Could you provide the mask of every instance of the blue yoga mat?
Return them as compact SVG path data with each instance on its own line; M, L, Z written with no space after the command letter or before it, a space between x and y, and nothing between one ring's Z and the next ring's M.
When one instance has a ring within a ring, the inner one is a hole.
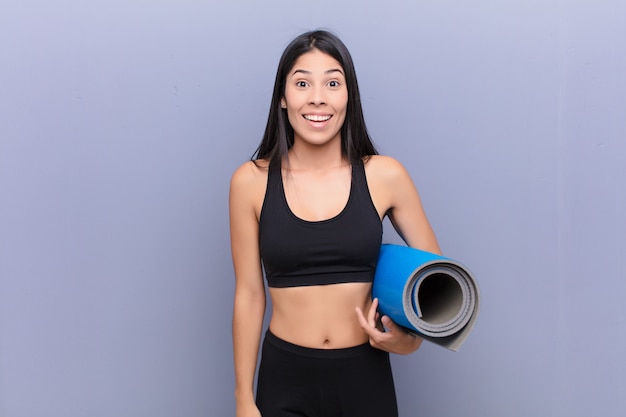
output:
M379 312L388 316L396 323L430 341L456 352L467 337L473 327L479 311L480 297L478 285L470 271L458 262L442 256L412 248L393 244L383 244L380 251L371 295L379 300Z

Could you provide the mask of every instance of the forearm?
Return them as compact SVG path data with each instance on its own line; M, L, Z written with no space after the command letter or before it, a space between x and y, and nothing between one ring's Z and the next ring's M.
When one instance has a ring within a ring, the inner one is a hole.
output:
M235 395L237 402L253 401L254 397L253 390L254 377L256 369L259 348L265 307L265 294L248 294L239 292L235 296L233 318L233 326L232 330L233 340L235 375L236 384L235 389Z

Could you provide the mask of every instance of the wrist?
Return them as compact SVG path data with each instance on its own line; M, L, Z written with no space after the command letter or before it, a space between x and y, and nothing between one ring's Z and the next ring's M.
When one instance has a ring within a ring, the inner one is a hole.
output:
M248 388L240 388L235 390L235 400L237 404L250 403L254 403L255 401L254 395L252 389Z

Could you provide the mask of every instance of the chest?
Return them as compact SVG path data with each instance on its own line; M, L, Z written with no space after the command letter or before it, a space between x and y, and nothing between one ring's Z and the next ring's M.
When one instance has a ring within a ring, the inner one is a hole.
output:
M344 169L321 174L305 173L290 173L282 177L284 198L286 203L290 210L296 217L306 221L321 221L333 218L343 211L350 198L351 188L351 179L350 172Z

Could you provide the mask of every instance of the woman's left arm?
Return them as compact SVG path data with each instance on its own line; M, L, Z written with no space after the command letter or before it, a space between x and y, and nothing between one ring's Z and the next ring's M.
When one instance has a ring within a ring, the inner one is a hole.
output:
M401 163L392 158L384 157L383 162L384 169L380 174L381 180L385 187L385 201L388 207L387 214L395 229L408 246L432 253L441 254L437 240L425 213L419 194L409 174Z
M405 242L411 247L433 253L441 254L437 240L425 213L417 190L410 176L404 167L395 159L384 156L373 156L367 164L368 182L373 199L386 213L395 229ZM380 318L385 331L380 330L377 325L379 320L377 310L378 303L375 299L366 315L357 306L357 315L361 326L368 335L372 346L393 353L406 354L414 352L421 345L422 339L406 331L397 325L388 317L384 316Z

